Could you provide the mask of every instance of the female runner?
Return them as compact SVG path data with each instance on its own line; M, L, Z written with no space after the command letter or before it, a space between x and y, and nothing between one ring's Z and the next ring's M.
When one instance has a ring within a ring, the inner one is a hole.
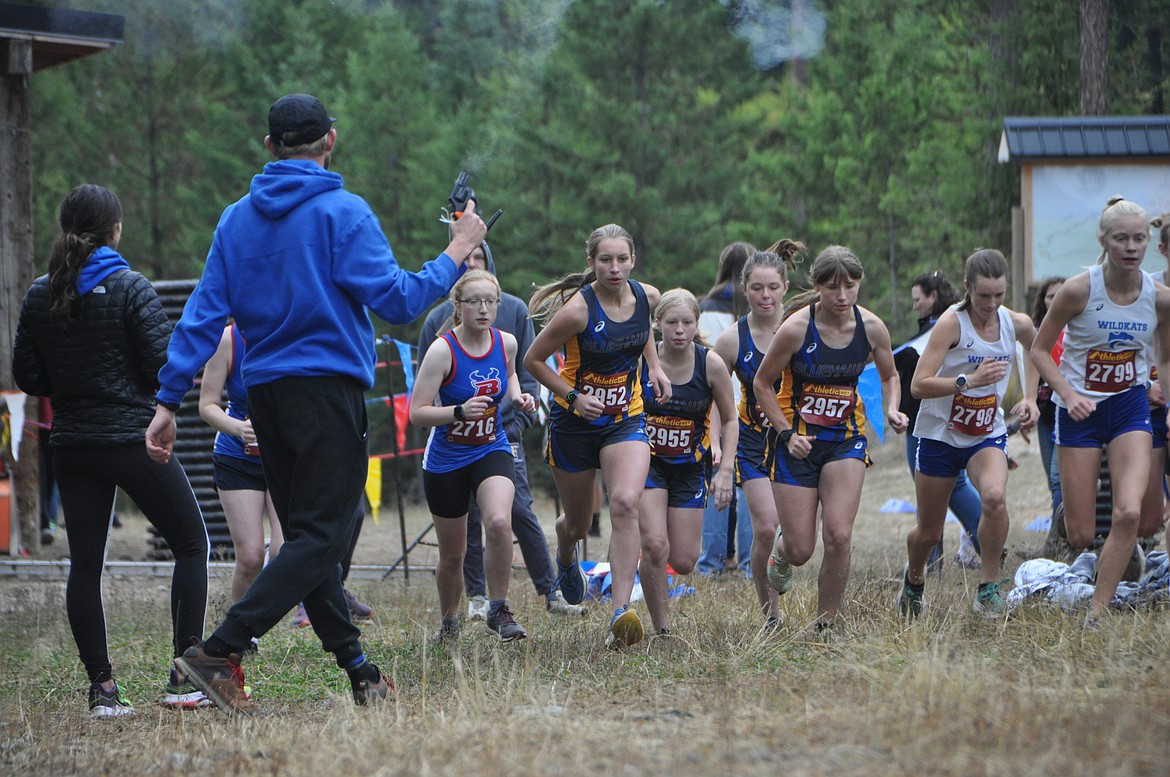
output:
M1165 500L1164 482L1170 469L1170 458L1167 447L1167 396L1161 395L1156 366L1151 373L1151 415L1154 437L1154 458L1139 528L1139 541L1148 538L1152 544L1157 533L1170 524L1170 503ZM1157 232L1159 239L1157 249L1165 261L1170 263L1170 212L1163 213L1151 220L1151 225ZM1170 285L1170 264L1151 274L1155 281L1164 285Z
M1107 610L1134 549L1152 458L1150 409L1147 394L1150 349L1158 343L1158 373L1163 396L1167 396L1167 357L1170 353L1170 289L1156 283L1140 266L1149 242L1149 219L1142 207L1117 196L1109 201L1098 222L1098 239L1103 249L1097 265L1069 279L1056 295L1029 352L1043 379L1051 386L1057 406L1056 445L1068 540L1076 550L1093 547L1096 521L1096 488L1103 446L1108 445L1113 504L1111 528L1098 557L1096 584L1086 624L1095 624ZM1064 350L1059 368L1049 354L1062 330Z
M780 615L777 594L768 581L769 554L778 523L777 509L764 463L766 442L767 422L757 402L753 381L764 354L760 346L770 342L780 324L784 311L783 298L789 287L789 270L795 266L797 257L806 250L802 243L783 239L765 251L755 252L744 265L742 277L750 313L720 335L715 350L737 378L741 388L738 406L739 432L736 454L736 483L742 490L747 500L752 527L751 572L759 603L769 627L778 626Z
M1042 467L1048 478L1048 486L1051 497L1051 511L1054 519L1062 499L1057 464L1053 455L1054 449L1056 408L1051 388L1042 379L1038 386L1037 399L1038 416L1035 429L1039 444ZM1053 276L1043 280L1037 290L1032 316L1033 328L1038 331L1056 294L1065 281L1065 277ZM1059 357L1061 346L1058 342L1053 354L1055 362Z
M267 488L255 435L248 414L247 393L241 376L240 365L244 351L244 342L234 322L225 327L219 347L205 366L200 386L199 409L201 417L217 431L213 454L214 480L232 540L235 562L231 586L232 602L240 599L262 569L265 559L265 536L264 517L267 510L270 536L269 555L275 558L283 542L283 534ZM226 411L220 404L225 387L229 396Z
M950 282L942 272L936 270L916 276L911 286L912 305L919 316L915 340L931 331L942 314L959 300L959 296ZM958 476L948 505L961 524L959 547L954 559L961 566L978 566L978 524L981 508L977 492L964 472ZM900 376L901 403L899 409L907 415L909 423L906 439L906 458L913 479L919 439L913 433L921 401L913 396L910 385L920 357L920 348L904 346L894 351L895 364ZM935 571L941 569L943 545L942 540L932 549L928 561L928 569Z
M975 613L993 618L1003 616L1009 608L998 587L1001 556L1010 523L1005 498L1008 473L1007 432L1002 405L1018 343L1030 349L1034 334L1031 318L1003 307L1007 286L1008 262L998 250L979 249L966 260L964 300L941 314L915 370L911 385L913 395L921 401L914 433L920 440L914 467L919 519L907 537L908 561L897 605L902 617L920 616L927 557L942 535L948 504L957 478L966 469L981 499L982 510L978 525L982 577L973 606ZM1037 383L1034 368L1029 364L1024 382L1026 396L1011 411L1021 419L1021 429L1031 428L1038 414L1034 398Z
M715 506L722 511L730 503L735 450L738 437L731 378L722 360L702 342L698 335L699 303L692 293L681 288L664 292L655 311L655 322L663 338L657 349L660 363L672 386L668 402L655 401L649 386L645 400L646 426L651 448L650 470L639 505L642 555L640 575L650 617L659 635L670 634L666 572L667 563L679 574L689 574L694 567L700 551L704 507L708 497L706 454L710 451L712 465L717 468L711 483ZM722 421L720 439L714 440L710 436L712 408L716 409Z
M1144 548L1152 545L1155 537L1164 527L1170 506L1165 499L1164 485L1167 463L1167 399L1160 391L1155 355L1151 355L1151 385L1149 394L1153 441L1153 457L1138 530L1139 547L1134 549L1134 557L1144 567ZM1163 213L1151 220L1151 225L1157 232L1159 239L1157 248L1164 262L1170 261L1170 213ZM1163 263L1160 270L1149 273L1156 282L1165 285L1170 281L1170 270ZM1140 567L1135 571L1140 578L1142 571ZM1133 579L1127 575L1125 579Z
M822 514L824 555L819 575L816 632L823 633L835 623L849 572L852 527L857 511L866 468L870 465L864 408L857 392L858 378L872 355L881 379L884 408L890 429L901 434L909 421L899 410L900 388L887 328L878 316L856 304L864 269L854 254L843 246L831 246L820 252L809 271L814 290L794 300L766 353L754 380L757 401L774 429L769 436L768 458L780 522L774 542L770 580L781 594L791 587L792 566L806 564L815 549L818 511ZM771 390L775 382L782 378L779 395Z
M423 358L411 397L410 421L420 427L432 427L423 460L425 492L438 538L439 562L436 578L442 621L436 640L443 643L457 642L460 629L457 615L463 590L463 559L466 549L468 503L473 492L481 509L485 531L485 573L490 600L486 624L504 643L528 636L506 604L512 561L511 509L514 495L512 450L499 418L499 403L506 397L522 412L535 412L535 398L521 391L514 364L517 345L515 337L493 327L502 294L496 277L485 270L472 270L463 275L451 290L453 328L439 338L447 347L432 346Z
M565 513L556 520L558 577L555 585L570 604L578 604L585 598L586 582L577 558L576 543L585 537L591 524L595 473L600 468L610 498L611 518L610 564L613 577L612 594L614 606L606 646L630 646L641 640L644 631L637 613L629 608L640 548L638 505L649 468L650 453L643 415L643 400L639 378L639 358L646 358L649 379L661 401L669 400L669 381L662 372L651 335L650 313L660 299L658 289L629 279L637 259L632 238L621 226L611 224L595 229L586 242L587 272L570 276L537 289L529 303L534 318L547 322L526 353L525 366L554 396L546 455ZM567 360L558 374L545 360L563 346Z

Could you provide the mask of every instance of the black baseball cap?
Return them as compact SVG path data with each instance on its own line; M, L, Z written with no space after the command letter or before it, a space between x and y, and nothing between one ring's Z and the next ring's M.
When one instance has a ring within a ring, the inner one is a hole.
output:
M313 142L325 135L337 119L329 115L321 101L309 94L290 94L281 98L271 106L268 116L269 134L274 143L285 146L297 146Z

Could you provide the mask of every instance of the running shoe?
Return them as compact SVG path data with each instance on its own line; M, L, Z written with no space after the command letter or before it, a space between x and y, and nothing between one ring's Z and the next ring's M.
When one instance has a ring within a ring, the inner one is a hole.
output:
M996 582L980 584L977 594L972 606L974 613L989 619L1001 618L1009 613L1010 608L1007 602L1000 593L1000 583Z
M633 646L643 638L643 627L636 611L627 604L615 611L611 620L610 631L605 643L605 647L616 649Z
M135 714L135 710L130 702L124 696L116 681L114 687L107 691L99 683L90 685L88 700L89 714L94 717L117 717Z
M485 621L488 617L489 601L487 597L483 595L475 595L469 600L468 607L468 621Z
M212 706L211 700L191 682L180 675L176 670L172 669L170 673L170 678L165 689L162 705L175 709L187 709L202 708Z
M575 605L580 604L585 598L589 582L579 564L576 546L574 546L572 561L567 565L563 565L557 560L558 576L554 584L554 590L560 590L566 602Z
M447 646L458 644L461 634L461 625L458 619L455 618L450 620L444 620L433 638L434 643Z
M896 608L898 613L902 618L911 619L919 618L923 611L923 603L924 585L915 587L910 584L908 577L908 564L904 567L903 582L896 601Z
M587 608L583 605L579 605L570 604L565 600L564 595L559 589L555 589L548 594L546 601L546 608L549 613L558 615L573 616L584 616L587 612Z
M351 617L352 621L356 624L372 622L375 616L375 610L370 606L358 600L356 596L347 588L343 588L343 592Z
M176 669L201 691L218 707L232 714L254 715L260 710L250 699L245 687L244 674L238 654L233 653L224 658L207 655L201 643L188 649L174 661Z
M487 628L498 635L501 642L508 642L527 638L527 634L523 627L516 621L513 614L505 603L495 612L488 615L486 621Z
M956 563L959 567L967 569L980 569L982 565L980 556L966 531L959 531L959 546L954 557Z
M768 561L767 572L767 577L770 584L780 595L787 593L792 587L792 567L790 561L779 551L779 546L782 535L782 529L778 525L774 538L773 549Z
M359 706L375 706L389 699L393 700L396 689L393 682L372 662L366 661L359 669L349 673L354 703Z
M816 639L823 644L830 645L840 644L844 641L845 636L841 628L834 622L817 622L814 627L814 631Z
M1124 571L1121 580L1128 582L1137 582L1141 580L1145 570L1145 552L1141 545L1135 543L1131 556Z
M293 628L306 628L311 626L311 622L302 602L300 603L292 623Z

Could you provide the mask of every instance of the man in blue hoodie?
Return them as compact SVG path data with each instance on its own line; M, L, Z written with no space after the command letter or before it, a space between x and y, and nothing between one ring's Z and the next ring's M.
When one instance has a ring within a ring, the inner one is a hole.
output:
M215 704L231 712L254 713L257 707L245 696L240 657L252 638L264 635L302 600L323 647L349 675L354 700L359 706L384 700L392 688L387 678L365 655L344 598L339 565L348 548L368 470L367 425L363 392L373 386L375 365L374 334L367 308L391 323L409 323L448 292L463 269L462 263L487 232L473 205L451 227L451 241L443 253L415 274L401 270L374 214L363 199L344 190L342 177L327 170L338 132L321 102L308 94L281 97L270 109L265 145L276 159L252 180L250 193L223 211L201 276L170 341L167 364L160 370L156 414L146 434L147 451L158 461L169 460L176 434L175 413L201 367L215 351L226 319L232 315L247 346L241 369L266 478L286 539L280 554L268 564L210 637L175 660L177 669Z
M535 588L545 599L548 612L564 615L585 615L586 607L567 603L559 589L554 589L555 577L552 570L547 540L532 507L522 433L533 424L533 417L515 410L508 399L501 402L500 416L509 440L513 441L515 493L512 510L512 529L517 538L526 567ZM483 561L482 516L473 496L469 504L467 527L467 548L463 565L465 589L469 600L469 620L486 620L488 611ZM517 341L516 370L523 391L538 397L540 386L523 365L524 356L535 335L526 302L510 294L501 292L501 302L494 326L515 336ZM453 304L447 299L434 308L427 317L420 333L418 358L420 362L439 331L453 315ZM466 258L469 269L484 269L496 275L496 268L489 244L485 241Z

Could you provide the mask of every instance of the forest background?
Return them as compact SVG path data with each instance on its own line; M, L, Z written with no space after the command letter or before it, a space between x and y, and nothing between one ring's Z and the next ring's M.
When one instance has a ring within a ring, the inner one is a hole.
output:
M584 267L584 240L594 227L612 221L628 227L638 246L637 276L662 288L685 286L700 294L712 285L720 248L738 239L763 247L784 236L802 240L813 254L832 242L851 246L868 269L861 302L883 316L898 342L914 332L907 284L921 271L941 269L957 282L964 258L977 246L1011 251L1010 211L1019 198L1019 166L995 161L1005 115L1163 114L1170 52L1163 30L1170 0L366 0L72 0L53 5L125 15L125 41L109 52L38 73L31 78L36 270L43 273L60 198L78 182L102 183L120 195L126 215L122 250L134 267L153 279L198 278L218 217L269 159L263 144L268 106L285 92L314 92L338 119L339 140L332 167L374 208L403 268L416 269L447 242L438 215L459 169L470 170L484 212L506 211L489 235L504 289L526 298L534 284ZM405 342L416 342L413 326L380 328ZM1098 60L1087 64L1084 42L1095 38Z

